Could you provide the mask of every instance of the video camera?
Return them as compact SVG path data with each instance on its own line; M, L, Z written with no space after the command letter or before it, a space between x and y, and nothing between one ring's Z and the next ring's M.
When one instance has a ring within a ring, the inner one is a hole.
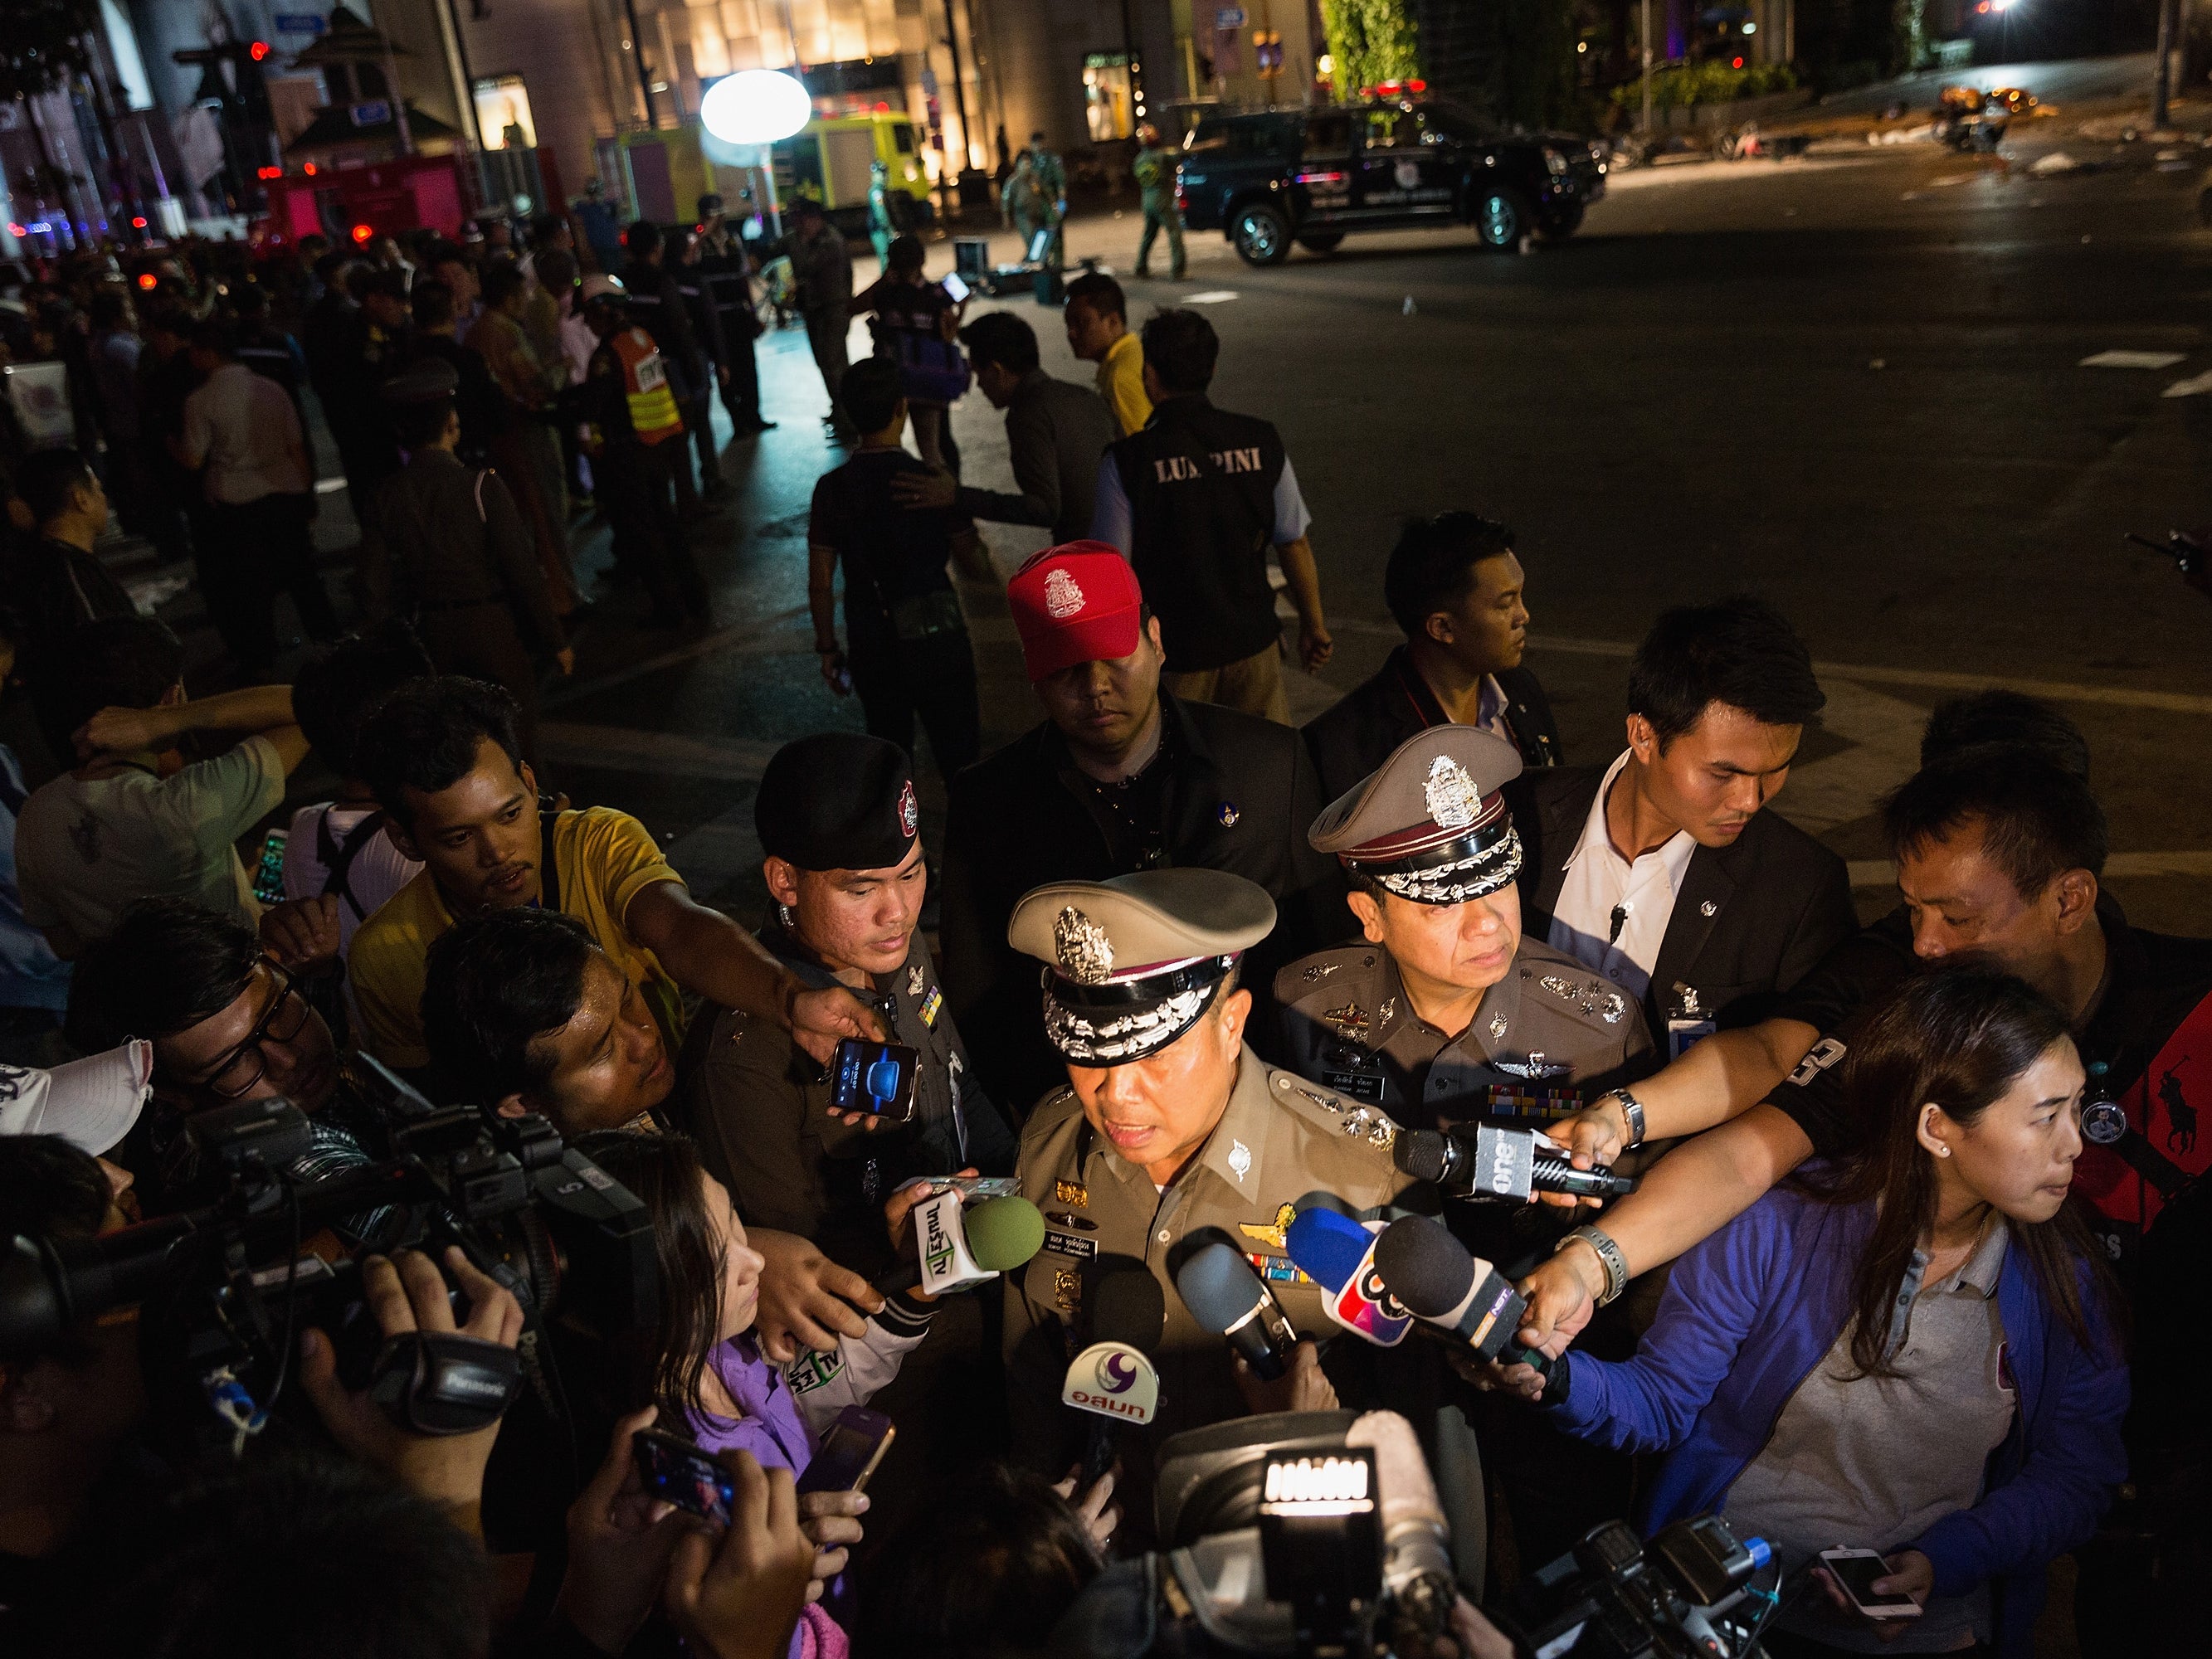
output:
M1161 1449L1154 1497L1159 1554L1109 1572L1078 1601L1057 1626L1088 1659L1134 1654L1425 1657L1448 1632L1458 1592L1445 1516L1413 1430L1397 1413L1335 1411L1266 1415L1202 1427L1170 1437ZM1777 1587L1753 1588L1754 1576L1780 1571L1764 1540L1740 1541L1717 1516L1678 1521L1644 1544L1619 1521L1593 1530L1573 1553L1534 1574L1498 1623L1530 1659L1757 1659L1759 1632L1777 1601ZM1121 1599L1148 1584L1149 1617L1131 1617Z
M1543 1659L1758 1659L1759 1633L1778 1601L1780 1566L1764 1539L1740 1540L1720 1517L1706 1515L1675 1521L1643 1543L1626 1523L1611 1521L1594 1529L1570 1553L1530 1576L1505 1613L1493 1616L1523 1650ZM1753 1587L1753 1578L1771 1571L1774 1582L1764 1589Z
M66 1332L120 1306L141 1304L141 1346L157 1421L188 1447L223 1437L235 1449L266 1424L288 1379L301 1332L319 1326L332 1340L343 1383L368 1389L396 1421L425 1433L465 1433L496 1419L521 1385L523 1363L550 1363L532 1336L553 1316L575 1314L599 1332L653 1328L658 1316L659 1278L652 1224L645 1206L537 1115L501 1119L472 1106L439 1108L372 1060L362 1060L387 1156L318 1176L298 1173L313 1139L308 1120L288 1100L270 1097L196 1115L186 1123L208 1202L96 1238L64 1242L20 1237L0 1243L0 1359L43 1352ZM526 1316L523 1354L465 1337L420 1334L386 1342L362 1293L358 1256L331 1241L331 1227L368 1232L374 1249L422 1249L434 1257L449 1243L515 1295Z

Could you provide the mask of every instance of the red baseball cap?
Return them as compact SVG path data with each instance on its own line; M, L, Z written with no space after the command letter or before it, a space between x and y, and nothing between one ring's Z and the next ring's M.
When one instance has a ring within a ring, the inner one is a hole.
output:
M1127 657L1135 651L1141 635L1141 590L1133 570L1120 551L1107 543L1084 539L1042 551L1027 561L1009 581L1008 598L1032 684L1078 663Z

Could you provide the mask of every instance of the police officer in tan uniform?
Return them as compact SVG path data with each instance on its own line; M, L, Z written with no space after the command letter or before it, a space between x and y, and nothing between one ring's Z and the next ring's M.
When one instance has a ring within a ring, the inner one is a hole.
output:
M1313 953L1283 968L1274 983L1284 1025L1283 1057L1292 1068L1343 1095L1385 1109L1402 1126L1428 1127L1480 1116L1552 1118L1642 1073L1652 1044L1636 1001L1565 954L1522 933L1516 877L1522 848L1500 792L1522 767L1514 745L1474 726L1442 724L1403 743L1378 769L1325 810L1309 831L1311 846L1339 858L1354 888L1348 899L1366 943Z
M1204 1229L1219 1229L1246 1255L1303 1335L1327 1334L1319 1288L1290 1263L1283 1236L1295 1199L1322 1188L1362 1208L1386 1204L1409 1184L1391 1162L1395 1127L1384 1114L1266 1065L1243 1040L1253 997L1236 982L1241 957L1274 926L1274 903L1256 884L1221 871L1173 868L1036 888L1018 901L1007 932L1013 947L1042 961L1045 1032L1067 1066L1068 1085L1046 1095L1026 1122L1017 1170L1023 1192L1046 1213L1046 1248L1010 1281L1004 1330L1014 1450L1025 1462L1057 1476L1072 1460L1085 1420L1059 1402L1067 1364L1088 1340L1083 1302L1085 1273L1118 1260L1150 1267L1164 1290L1165 1328L1154 1357L1159 1374L1159 1413L1144 1431L1122 1431L1123 1506L1132 1534L1149 1531L1152 1464L1167 1434L1243 1415L1255 1403L1243 1394L1224 1338L1197 1325L1174 1288L1181 1241Z

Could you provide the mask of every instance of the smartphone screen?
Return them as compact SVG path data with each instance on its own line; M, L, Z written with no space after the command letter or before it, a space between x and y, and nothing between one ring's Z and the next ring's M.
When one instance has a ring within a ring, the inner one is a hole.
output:
M832 1058L830 1109L841 1112L864 1112L893 1121L909 1121L914 1115L915 1084L919 1058L917 1051L906 1046L846 1038L841 1041Z
M729 1525L735 1492L728 1472L696 1445L676 1436L655 1431L643 1431L633 1437L634 1454L643 1485L653 1495L687 1512L724 1526Z
M957 274L949 274L941 279L941 285L956 304L964 302L969 296L971 290L963 279Z
M1832 1572L1861 1609L1873 1614L1882 1611L1894 1613L1908 1608L1917 1613L1919 1605L1908 1595L1895 1592L1877 1593L1871 1588L1876 1580L1888 1576L1890 1571L1885 1560L1878 1555L1826 1553L1820 1556L1821 1564Z
M252 882L254 897L264 905L283 902L283 860L289 833L285 830L271 829L264 838Z
M896 1432L889 1417L856 1407L847 1407L824 1433L817 1452L796 1483L798 1492L862 1490Z

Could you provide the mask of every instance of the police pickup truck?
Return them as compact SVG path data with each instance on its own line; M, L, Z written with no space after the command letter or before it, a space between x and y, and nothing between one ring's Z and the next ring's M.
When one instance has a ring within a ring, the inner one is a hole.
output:
M1317 253L1330 253L1350 233L1435 225L1471 224L1488 246L1510 249L1529 233L1564 239L1579 226L1587 206L1603 196L1607 161L1604 146L1565 135L1510 135L1464 109L1441 100L1395 99L1346 106L1208 116L1187 137L1177 171L1177 198L1188 228L1222 231L1248 264L1270 266L1287 258L1294 243Z

